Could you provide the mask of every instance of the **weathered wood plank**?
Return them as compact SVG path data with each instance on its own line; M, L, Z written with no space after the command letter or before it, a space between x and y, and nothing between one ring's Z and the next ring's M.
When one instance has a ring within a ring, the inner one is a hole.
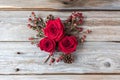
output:
M83 45L79 46L77 50L74 54L76 55L76 59L74 63L72 64L66 64L62 62L58 63L56 63L50 66L47 64L43 64L43 63L46 58L48 54L44 52L39 50L40 49L33 45L32 45L28 42L0 42L0 74L38 74L55 73L120 73L120 43L108 42L86 42L83 47ZM17 52L21 52L21 54L17 54ZM16 71L16 69L19 69L19 71Z
M94 32L91 34L87 37L87 41L120 41L120 35L119 37L120 33L120 12L106 12L102 11L98 12L94 11L88 12L86 11L82 13L86 16L85 20L85 24L81 26L86 28L89 29L90 29ZM36 33L36 32L27 28L27 21L29 14L30 16L30 11L0 11L0 34L3 34L0 37L0 41L28 41L28 37L34 36ZM59 15L63 20L65 19L72 13L70 12L58 12L54 11L56 12L45 11L47 12L43 11L39 11L41 12L36 12L36 13L44 18L45 17L49 14L52 14L58 17Z
M84 15L85 16L88 18L120 18L120 14L119 16L120 12L118 11L79 11L82 12ZM28 18L28 17L31 13L31 11L0 11L0 18ZM53 15L58 17L65 18L71 14L73 12L71 11L35 11L36 14L40 16L45 17L49 15L49 14L53 14Z
M72 4L67 3L69 4L62 4L64 3L60 1L70 1L68 0L34 0L36 1L32 0L23 0L25 1L17 0L9 0L11 1L5 0L0 0L0 10L16 10L14 9L19 10L26 9L26 10L31 8L34 9L32 8L36 9L47 10L64 9L87 9L85 10L90 9L91 9L95 10L93 9L104 10L120 10L120 6L119 3L120 5L120 0L81 0L83 1L79 0L75 2L70 3Z
M60 79L65 80L89 80L87 79L92 80L119 80L120 78L120 76L118 75L10 75L6 76L2 75L0 77L1 80L62 80Z

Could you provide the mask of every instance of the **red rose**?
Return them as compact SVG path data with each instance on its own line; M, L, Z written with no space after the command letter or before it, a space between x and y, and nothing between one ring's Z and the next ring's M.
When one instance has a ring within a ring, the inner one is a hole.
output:
M69 54L75 51L78 43L76 37L72 36L65 36L59 43L58 45L59 49L60 50L66 54Z
M56 41L58 41L63 37L64 33L64 27L60 19L61 18L58 18L54 20L49 20L47 23L45 30L44 28L44 33L48 38L53 39Z
M48 38L44 38L39 42L38 47L40 47L40 49L46 51L46 52L50 52L51 55L55 50L56 45L55 41Z

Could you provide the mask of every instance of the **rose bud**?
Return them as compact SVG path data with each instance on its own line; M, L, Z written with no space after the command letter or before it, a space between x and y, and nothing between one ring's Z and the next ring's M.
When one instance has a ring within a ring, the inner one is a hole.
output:
M78 12L79 16L82 16L82 13L79 12L79 14Z
M85 39L81 38L81 43L85 42Z
M91 33L92 31L91 30L87 30L86 33Z
M83 20L81 18L79 21L79 24L82 24L83 22Z
M34 12L30 13L33 15L31 16L35 16L35 13Z
M32 37L30 37L29 40L34 40L34 38Z
M83 28L80 28L76 27L76 29L80 32L84 31L83 30Z
M60 58L56 59L56 63L57 62L61 61L58 59Z
M48 65L50 65L55 62L55 58L53 58L50 60L50 64Z
M32 28L31 24L26 25L30 28Z
M86 37L86 35L83 35L84 40Z
M32 20L33 19L29 18L28 21L31 22Z

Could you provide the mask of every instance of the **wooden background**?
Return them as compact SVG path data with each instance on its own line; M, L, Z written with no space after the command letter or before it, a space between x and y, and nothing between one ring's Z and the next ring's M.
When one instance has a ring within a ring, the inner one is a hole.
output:
M120 0L77 0L79 1L73 3L69 3L61 2L61 0L0 0L0 80L48 80L46 79L52 80L56 80L60 79L65 80L120 80L120 42L119 44L120 38ZM28 39L28 37L33 36L37 33L27 28L27 20L32 10L33 11L34 11L39 15L43 17L47 16L49 14L53 14L53 15L61 17L63 19L67 18L71 13L73 11L82 11L85 17L85 24L82 26L89 29L93 30L92 34L88 35L87 39L84 45L79 46L79 47L75 53L78 57L75 62L76 63L71 64L57 63L51 66L47 64L43 64L43 60L45 59L47 54L45 54L45 52L40 51L35 45L31 45ZM23 54L17 54L17 52L21 52Z

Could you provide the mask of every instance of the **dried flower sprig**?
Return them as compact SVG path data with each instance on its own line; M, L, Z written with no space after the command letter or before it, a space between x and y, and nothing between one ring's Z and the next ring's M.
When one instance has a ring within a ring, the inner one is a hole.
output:
M40 37L44 37L44 34L42 30L45 26L45 22L44 21L41 17L37 17L34 12L32 12L30 18L28 20L30 24L28 24L28 27L32 29L37 31L38 32L37 36Z

